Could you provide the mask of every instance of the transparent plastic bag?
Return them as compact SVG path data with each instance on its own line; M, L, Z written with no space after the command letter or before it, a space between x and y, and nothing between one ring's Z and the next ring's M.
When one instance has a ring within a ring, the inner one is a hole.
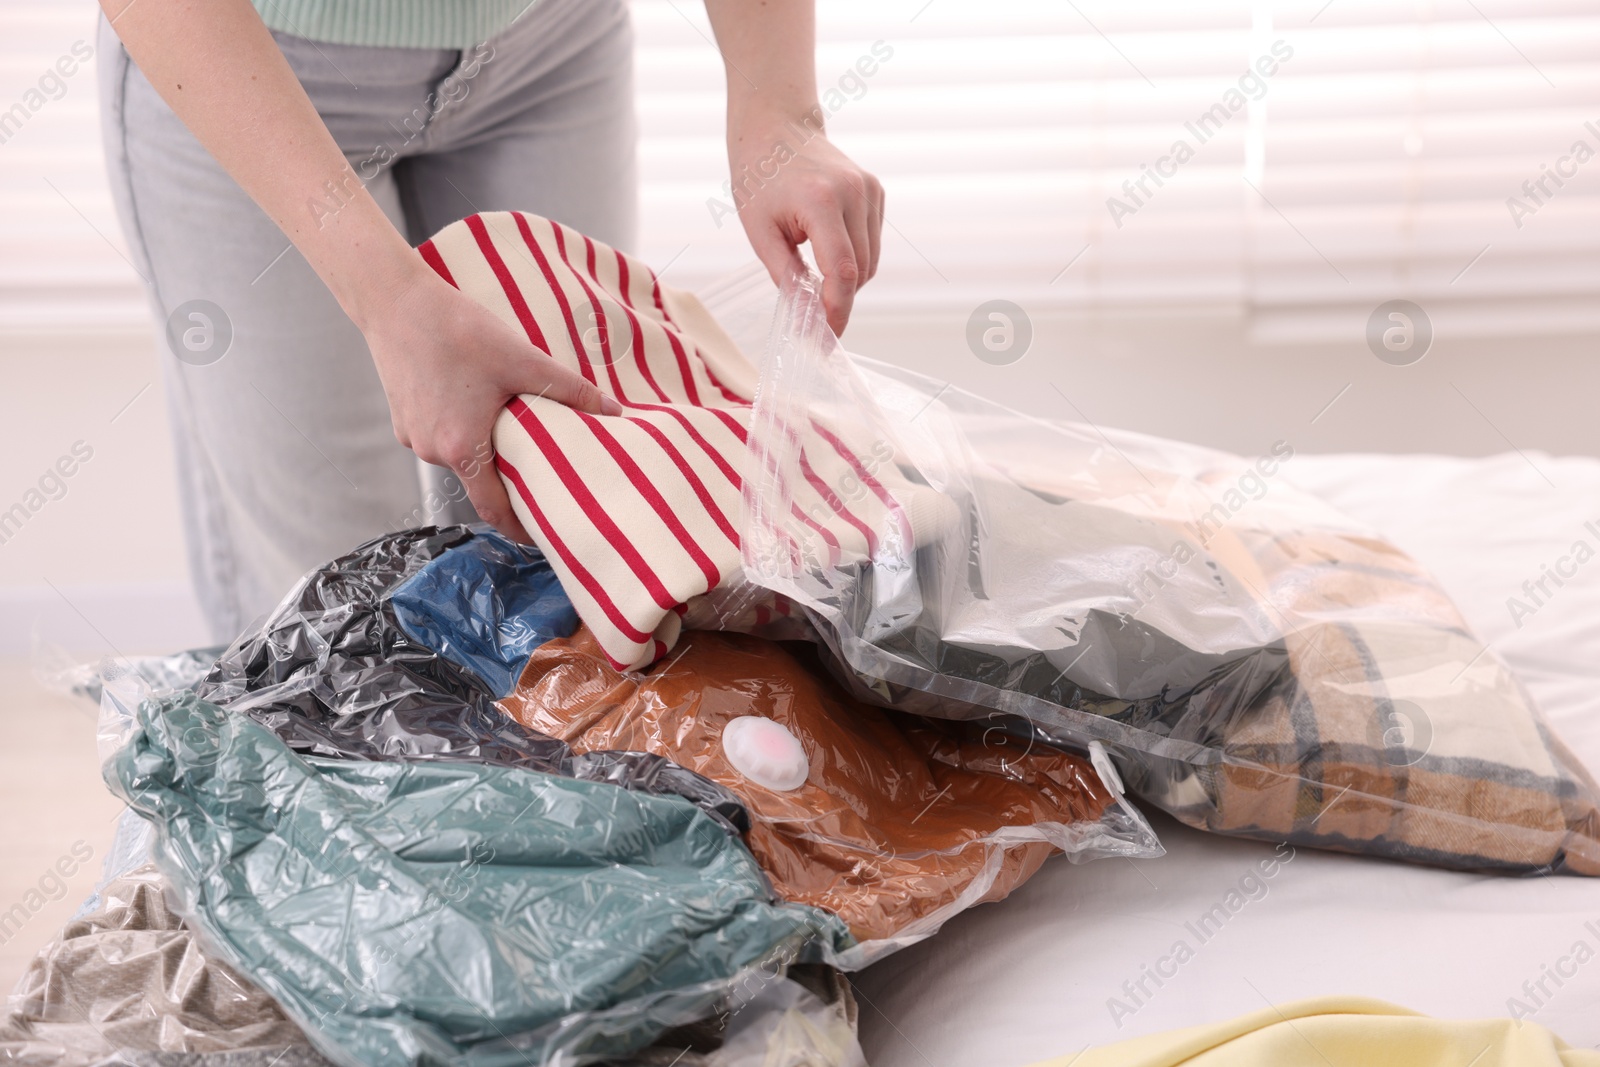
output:
M812 622L834 668L859 696L899 709L960 718L1011 717L1019 730L1079 748L1104 743L1132 792L1201 829L1472 869L1600 873L1600 814L1594 781L1550 730L1508 669L1474 637L1437 584L1401 551L1288 482L1294 448L1285 441L1254 461L1176 442L1025 416L914 372L846 354L826 326L815 276L793 276L778 300L750 431L741 546L746 578L796 604ZM877 496L883 505L860 512L877 523L872 552L845 551L819 537L800 507L813 426L821 422L894 478L861 475L827 487L832 508ZM946 521L931 524L929 492L944 502Z
M129 1049L170 1053L209 1053L256 1048L276 1050L306 1043L298 1028L289 1022L270 997L226 965L207 955L169 907L164 891L167 883L149 862L121 873L98 890L96 907L72 920L29 964L0 1019L0 1062L81 1067L115 1059Z
M94 889L74 914L73 921L82 919L105 906L107 889L113 882L134 870L150 863L153 834L150 824L131 809L125 808L119 817L112 841L102 862L100 876Z
M145 852L146 859L123 870L98 888L96 905L76 917L30 963L0 1015L0 1062L43 1067L110 1067L115 1064L160 1067L330 1067L268 994L205 949L169 906L169 885ZM856 1013L848 984L834 968L801 964L785 975L746 972L716 1014L662 1037L632 1056L612 1061L615 1067L865 1067L856 1038ZM131 821L149 827L130 812Z
M475 761L375 761L302 757L260 723L183 694L142 702L127 721L105 732L125 738L103 767L107 784L155 827L155 858L172 891L171 906L208 952L266 990L323 1054L342 1065L589 1063L626 1057L672 1029L715 1015L742 989L758 989L796 962L822 962L852 941L837 918L812 908L775 900L756 862L720 820L681 796L640 792L519 767Z

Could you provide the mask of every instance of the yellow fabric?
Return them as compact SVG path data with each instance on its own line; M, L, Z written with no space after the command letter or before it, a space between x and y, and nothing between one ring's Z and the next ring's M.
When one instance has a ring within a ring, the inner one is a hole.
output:
M1463 1021L1439 1020L1378 1000L1341 996L1306 999L1226 1021L1142 1037L1046 1061L1037 1067L1457 1067L1600 1067L1600 1051L1571 1048L1548 1030L1532 1022L1503 1018Z

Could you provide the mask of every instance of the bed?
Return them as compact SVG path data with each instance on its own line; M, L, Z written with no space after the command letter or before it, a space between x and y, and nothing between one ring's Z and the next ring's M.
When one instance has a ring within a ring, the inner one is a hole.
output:
M1169 854L1152 861L1108 860L1079 866L1054 860L1005 902L973 909L950 922L937 937L900 952L857 976L863 1049L873 1067L1012 1067L1144 1034L1231 1017L1295 999L1340 992L1382 998L1440 1017L1518 1016L1543 1024L1575 1047L1600 1047L1600 883L1579 877L1513 878L1471 875L1336 854L1289 850L1201 833L1149 811ZM1435 573L1482 639L1518 671L1554 727L1591 770L1600 768L1600 558L1562 565L1578 571L1536 606L1521 588L1583 541L1600 550L1600 460L1511 453L1483 459L1425 456L1296 456L1284 472L1301 486L1381 530ZM1507 599L1515 596L1534 609L1513 614ZM1217 912L1232 890L1235 909ZM1193 951L1172 952L1180 939Z

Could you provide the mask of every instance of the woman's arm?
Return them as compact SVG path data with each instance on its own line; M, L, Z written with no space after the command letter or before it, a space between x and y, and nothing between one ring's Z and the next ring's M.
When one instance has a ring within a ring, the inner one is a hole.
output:
M799 259L795 247L808 239L824 277L823 298L831 329L843 333L857 289L875 274L879 258L885 192L876 178L853 163L826 139L815 79L814 0L706 0L706 7L726 68L728 91L728 145L735 203L752 246L776 282Z
M588 412L621 410L581 376L563 368L427 267L360 183L249 0L101 0L103 9L141 71L201 143L294 243L365 336L386 391L398 440L425 460L455 469L482 519L527 542L489 458L492 426L506 400L519 393L540 393ZM345 207L313 218L311 204L325 202L325 182L345 190Z

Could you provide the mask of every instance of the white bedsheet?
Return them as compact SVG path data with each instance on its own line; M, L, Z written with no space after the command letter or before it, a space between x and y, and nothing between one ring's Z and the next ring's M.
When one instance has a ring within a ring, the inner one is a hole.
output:
M863 1045L872 1067L1011 1067L1142 1034L1234 1016L1274 1003L1333 992L1375 996L1442 1017L1507 1016L1513 996L1535 1011L1530 1017L1577 1046L1600 1046L1600 879L1486 877L1301 849L1265 883L1266 894L1242 907L1203 943L1187 928L1274 851L1271 846L1206 835L1152 815L1169 855L1152 861L1052 862L1010 899L962 915L931 940L912 947L857 976ZM1517 670L1558 732L1593 771L1600 768L1600 558L1590 561L1518 628L1506 600L1581 539L1600 549L1600 539L1584 522L1600 527L1600 460L1511 454L1480 460L1425 456L1297 456L1283 469L1292 480L1379 529L1433 570L1478 633ZM1172 976L1132 997L1122 983L1139 980L1181 937L1194 948L1193 958L1161 964Z

